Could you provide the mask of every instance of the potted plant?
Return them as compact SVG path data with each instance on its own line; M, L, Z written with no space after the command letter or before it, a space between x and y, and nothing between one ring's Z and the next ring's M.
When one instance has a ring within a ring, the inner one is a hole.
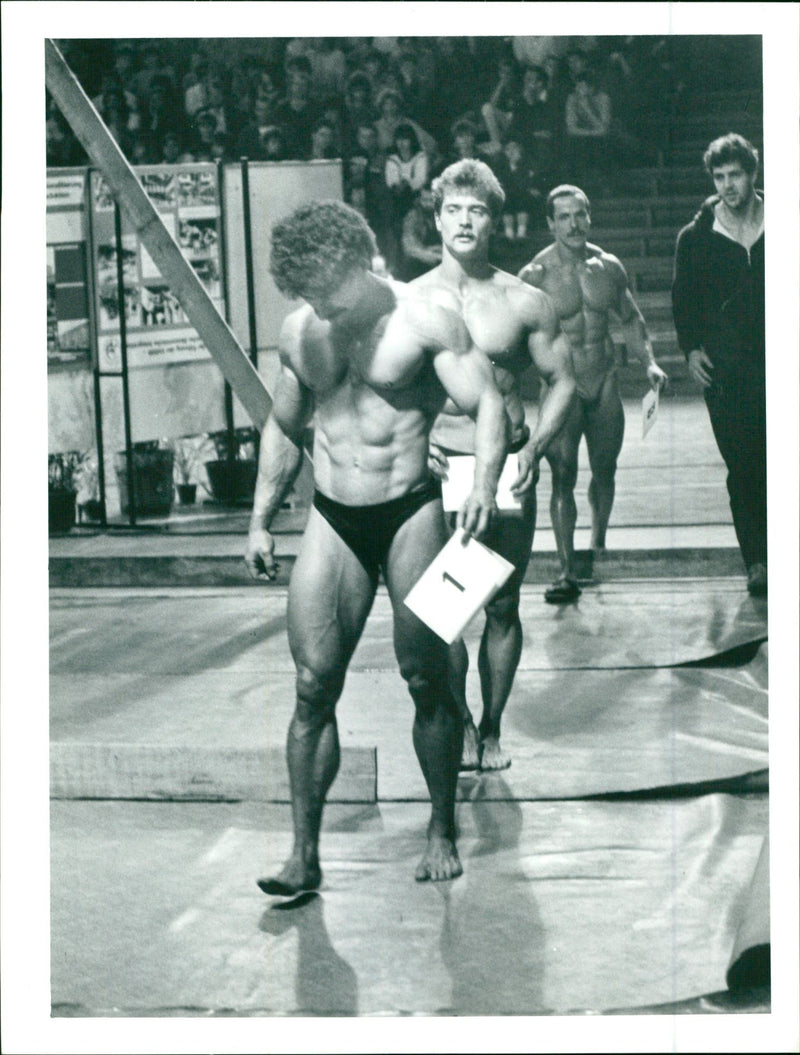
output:
M206 434L175 438L170 444L174 454L175 483L181 505L190 505L195 502L198 482L205 487L201 478L202 463L214 449L212 442Z
M79 520L97 521L103 517L103 505L100 499L98 460L96 452L92 450L84 454L74 474L74 480L77 491L77 505L79 512Z
M68 451L48 455L48 521L50 534L64 533L69 531L75 523L76 499L78 488L76 482L76 474L82 460L81 451Z
M212 495L215 501L228 506L251 505L254 495L258 464L259 433L253 426L238 427L232 432L224 430L208 434L215 447L217 459L205 463Z
M132 444L132 456L136 515L169 516L174 496L174 452L164 441L150 440ZM128 466L126 451L115 453L114 461L119 490L121 511L123 515L129 513L130 505L128 478Z

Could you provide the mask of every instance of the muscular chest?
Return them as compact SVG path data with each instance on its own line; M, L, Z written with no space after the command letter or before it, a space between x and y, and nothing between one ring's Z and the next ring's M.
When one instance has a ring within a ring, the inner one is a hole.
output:
M561 320L567 320L577 315L588 312L604 313L612 306L614 293L613 280L599 261L590 260L583 264L576 266L548 269L541 287L552 297Z
M526 348L527 329L507 297L501 293L492 291L485 294L481 293L465 296L462 303L461 313L471 338L475 345L483 351L497 367L513 370L518 366L529 364Z
M412 386L424 372L427 361L425 350L412 331L400 327L390 319L383 318L368 332L331 331L305 346L304 364L304 378L319 400L366 388L383 394L400 393Z

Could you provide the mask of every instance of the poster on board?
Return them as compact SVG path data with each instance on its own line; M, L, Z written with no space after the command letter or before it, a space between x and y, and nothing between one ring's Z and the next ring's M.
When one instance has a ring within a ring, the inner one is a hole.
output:
M210 354L138 236L130 228L123 213L121 248L128 366L132 369L208 358ZM220 239L220 212L217 171L213 164L141 167L136 170L145 190L221 314L224 310L221 276ZM117 251L114 221L114 197L100 173L92 173L91 199L99 362L101 371L114 372L121 368Z

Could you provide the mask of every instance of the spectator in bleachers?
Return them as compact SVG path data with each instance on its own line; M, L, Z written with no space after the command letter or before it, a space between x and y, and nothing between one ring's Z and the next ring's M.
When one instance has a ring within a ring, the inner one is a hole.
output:
M204 78L208 71L208 58L204 48L202 47L193 48L190 54L188 68L180 81L180 88L184 95L184 105L186 102L186 94L191 88L199 83Z
M165 134L162 140L161 151L161 155L159 159L159 163L168 164L172 165L177 164L190 163L196 160L194 155L189 151L184 149L181 136L177 132L171 131Z
M321 101L335 96L339 98L343 96L346 84L347 70L345 55L338 40L333 38L314 38L314 44L308 54L311 64L311 80L310 91L313 99Z
M329 118L322 116L315 123L311 132L311 145L308 160L320 160L331 159L339 156L336 144L336 131L335 126Z
M50 167L69 167L86 163L85 154L70 129L67 123L57 109L53 105L46 119L46 164Z
M609 156L612 113L611 101L607 92L597 86L594 76L587 72L578 79L574 88L567 98L565 116L565 143L567 164L583 183L593 189L596 185L597 176L607 170L610 160Z
M549 90L549 81L546 71L541 67L530 67L524 71L521 94L515 100L512 118L507 131L507 138L515 140L522 145L527 155L534 161L539 172L543 174L545 184L549 181L555 162L559 120L559 114L555 100Z
M382 253L385 257L385 240L383 230L388 212L388 191L385 180L385 154L379 149L376 129L370 120L358 124L355 134L356 142L350 156L346 159L344 172L346 200L362 213L375 233Z
M274 69L269 67L262 67L258 69L258 74L255 86L255 99L259 96L264 97L271 113L275 109L282 96L281 92L278 86L279 82L277 75Z
M436 226L433 195L430 187L424 187L415 196L413 204L403 219L401 237L401 262L397 277L403 281L408 282L421 275L440 263L442 259L442 248L441 237Z
M512 120L515 109L519 99L519 71L513 57L506 55L501 57L498 63L498 80L489 100L481 108L481 113L489 134L490 154L499 153Z
M212 109L203 109L196 114L194 125L194 135L190 145L190 150L198 161L210 160L214 155L214 148L217 135L226 135L218 128L216 115Z
M132 166L145 165L158 163L159 159L159 153L150 136L141 131L132 134L129 150L127 157Z
M392 88L385 88L377 98L377 105L379 116L374 123L377 131L379 148L388 152L394 148L395 140L395 132L399 124L409 124L413 129L422 149L432 156L436 153L436 143L432 136L414 120L407 117L404 111L403 100L400 92Z
M192 54L192 70L183 80L183 89L184 111L190 119L207 104L206 99L205 83L209 70L208 61L199 51Z
M288 158L299 159L309 156L311 147L311 129L320 115L320 107L310 99L310 65L306 56L300 56L287 64L287 75L286 94L275 106L271 115L272 122L279 125L283 129Z
M469 118L460 118L453 125L451 131L451 142L449 151L439 160L435 167L436 175L448 166L457 161L469 158L477 158L481 156L477 144L478 130L476 125Z
M396 126L394 142L394 149L386 158L385 173L386 184L396 199L406 198L409 207L413 196L428 183L430 169L428 156L421 146L412 124L404 123Z
M383 53L373 47L366 55L363 65L359 67L367 76L370 82L372 99L376 101L376 105L380 111L379 99L385 90L391 89L400 94L400 86L399 77L391 68L387 58Z
M397 126L395 132L394 149L387 157L385 165L385 179L390 201L391 246L387 258L396 270L401 264L400 244L404 217L413 204L415 194L427 184L430 171L428 154L422 150L417 136L411 124L404 123Z
M343 39L343 48L345 55L346 64L349 74L364 67L367 57L373 48L372 37L349 37Z
M265 131L263 138L265 155L264 160L275 162L287 160L285 144L282 131L279 126L269 126Z
M416 54L411 50L404 50L399 57L397 65L406 114L411 118L417 121L425 120L431 109L434 96L434 86L420 71Z
M165 91L174 90L176 79L174 70L170 63L162 59L161 48L155 40L147 40L142 45L139 53L140 67L131 77L130 88L136 94L141 109L143 103L149 96L151 87L156 80L166 85Z
M231 158L236 159L246 157L251 160L267 160L267 154L266 137L269 131L278 127L272 122L268 97L261 90L257 90L253 105L253 113L240 129L233 143L231 150Z
M436 50L429 38L417 36L415 37L398 37L398 65L402 60L403 56L409 54L413 56L415 64L416 74L421 81L428 86L428 92L435 91Z
M137 106L136 92L133 82L135 71L135 51L130 42L124 40L114 41L113 56L113 70L124 90L133 97L133 102L129 101L129 106L134 110Z
M333 130L333 137L334 157L344 157L346 153L344 141L344 117L343 106L339 97L331 97L321 103L321 117L327 120Z
M138 112L131 113L128 107L126 95L117 85L113 87L106 85L100 100L101 104L98 111L110 133L125 155L130 149L133 135L139 128L140 121Z
M139 125L138 102L135 93L125 87L122 79L119 74L112 70L104 73L101 78L101 91L93 97L91 101L107 125L106 110L109 97L114 97L114 105L119 108L118 96L122 95L123 109L128 112L125 125L128 131L135 131Z
M527 238L531 212L541 202L544 183L540 174L519 141L510 137L504 145L502 155L492 159L492 167L506 194L502 217L504 233L507 239L523 241Z
M179 119L177 110L173 103L169 79L155 76L151 78L144 106L140 106L140 129L148 144L148 153L154 162L160 155L161 143L166 132L179 130Z
M385 182L388 193L388 212L385 236L386 250L383 254L392 274L398 274L402 264L402 252L400 247L403 221L414 200L414 195L427 183L429 176L429 158L421 146L411 123L402 123L395 128L394 148L387 156L385 164Z
M569 37L535 36L517 36L512 38L512 46L514 58L520 66L529 68L538 67L544 69L551 78L568 45Z
M474 88L475 78L474 59L462 38L435 37L435 68L434 77L436 106L431 109L428 122L431 131L439 142L447 142L453 121L467 114L475 105Z
M196 117L200 111L212 113L216 119L216 131L224 133L228 133L230 123L221 78L215 71L209 70L191 91L195 93L191 101L191 112L187 106L187 114L191 117Z
M343 140L346 153L355 148L358 128L365 122L371 124L374 119L375 115L371 97L371 84L369 79L363 71L355 71L348 79L344 97L343 118Z

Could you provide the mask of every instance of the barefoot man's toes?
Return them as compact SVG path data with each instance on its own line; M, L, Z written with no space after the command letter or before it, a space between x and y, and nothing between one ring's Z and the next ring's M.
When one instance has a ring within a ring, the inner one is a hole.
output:
M420 881L441 881L454 879L462 874L462 867L454 842L450 839L438 836L430 836L426 851L415 872L415 880Z
M505 753L501 747L498 739L494 737L486 737L481 744L481 759L480 766L482 770L500 770L509 768L511 764L511 757Z
M479 746L478 733L476 727L471 722L464 725L464 736L461 761L460 766L460 770L475 770L479 768Z

